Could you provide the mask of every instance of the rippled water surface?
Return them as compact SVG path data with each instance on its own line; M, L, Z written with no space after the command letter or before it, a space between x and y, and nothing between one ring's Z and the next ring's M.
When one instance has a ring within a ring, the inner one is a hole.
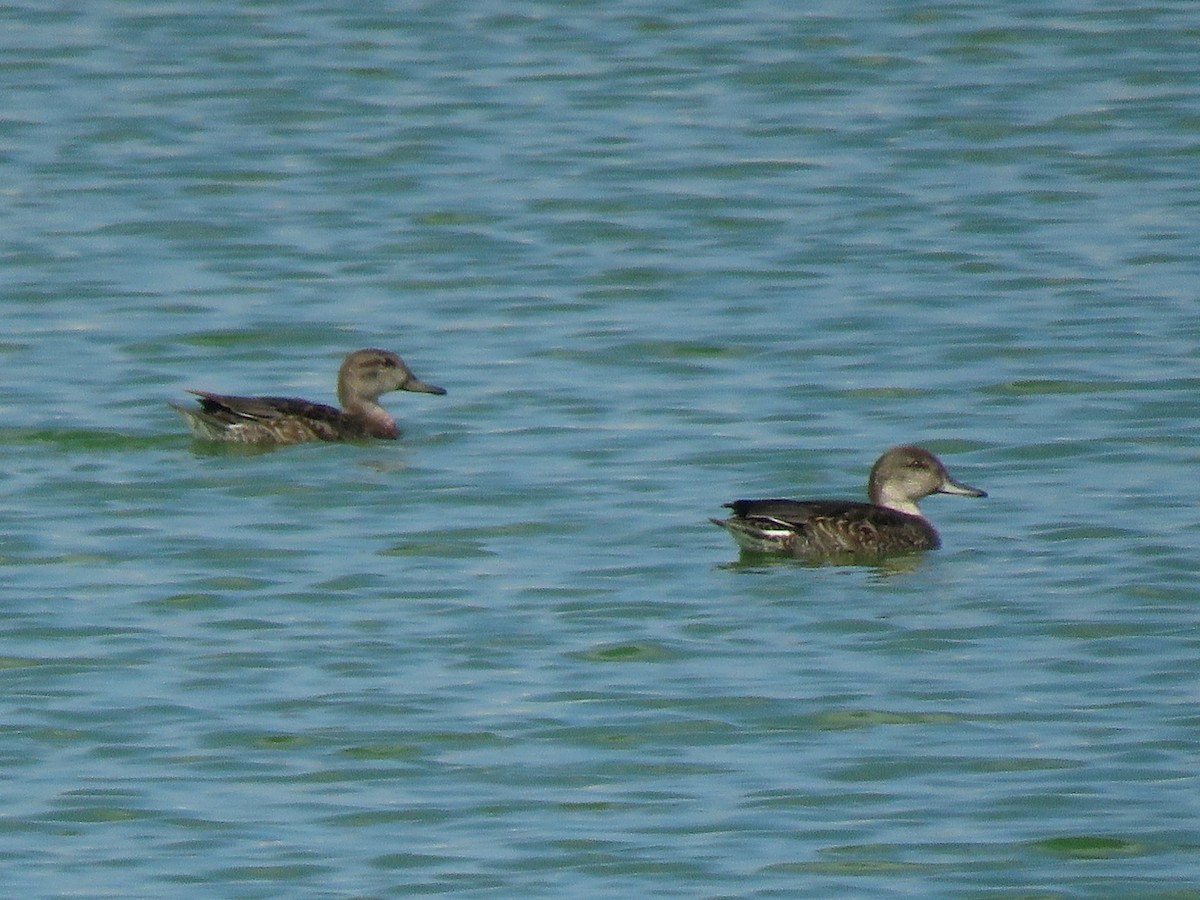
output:
M501 896L1200 897L1198 550L1200 15L1192 2L999 4L687 3L672 4L216 2L199 7L104 1L79 6L16 2L0 9L0 194L5 227L0 282L0 603L0 878L9 896L385 897L431 893ZM941 552L870 568L745 559L707 518L737 496L858 496L878 452L903 441L925 443L989 499L930 498L923 507L944 534ZM448 395L388 395L406 433L401 441L246 452L193 443L168 405L190 387L329 399L340 357L362 345L392 348Z

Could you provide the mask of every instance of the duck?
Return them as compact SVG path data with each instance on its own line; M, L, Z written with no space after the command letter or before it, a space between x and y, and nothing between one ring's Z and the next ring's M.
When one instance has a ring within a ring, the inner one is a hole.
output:
M723 505L733 510L733 515L725 519L710 518L711 522L726 530L743 551L754 553L783 553L799 557L818 558L845 555L880 555L938 549L941 545L940 535L918 508L917 501L936 493L981 498L987 496L986 492L951 478L942 462L929 450L910 444L888 448L873 465L868 482L868 501L767 499L736 500Z
M340 408L296 398L268 396L232 396L197 390L187 391L199 398L199 408L172 403L197 439L263 445L286 445L312 441L344 441L370 438L395 439L400 435L395 420L377 401L381 394L395 390L445 395L445 389L425 382L416 377L396 353L376 348L354 350L346 356L338 371L337 395Z

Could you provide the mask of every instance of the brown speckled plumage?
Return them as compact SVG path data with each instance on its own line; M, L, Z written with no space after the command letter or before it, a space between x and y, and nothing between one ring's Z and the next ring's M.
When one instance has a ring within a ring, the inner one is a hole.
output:
M444 394L444 389L423 382L415 377L399 356L388 351L370 348L351 352L343 362L338 373L338 398L342 409L297 398L277 397L247 397L217 394L204 391L189 391L199 398L199 409L171 404L182 416L198 439L255 444L291 444L309 441L339 441L369 438L395 439L399 433L394 420L376 401L383 392L399 390Z
M906 445L886 451L873 466L868 486L869 502L777 499L738 500L724 505L734 510L731 518L710 520L728 531L742 549L751 552L780 552L802 557L827 557L845 554L882 555L892 553L938 549L941 537L917 508L917 501L935 492L981 497L987 494L951 478L939 460L925 449Z

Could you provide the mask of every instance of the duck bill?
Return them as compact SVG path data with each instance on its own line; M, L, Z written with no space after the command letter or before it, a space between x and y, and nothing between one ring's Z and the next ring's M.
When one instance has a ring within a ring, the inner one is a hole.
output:
M443 395L447 393L444 388L426 383L412 375L405 383L400 386L400 390L433 394L438 395Z
M974 497L987 497L987 493L984 491L953 479L947 478L937 493Z

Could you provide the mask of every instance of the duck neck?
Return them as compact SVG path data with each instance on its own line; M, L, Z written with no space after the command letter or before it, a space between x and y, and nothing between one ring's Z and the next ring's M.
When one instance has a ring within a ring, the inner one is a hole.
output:
M359 409L364 405L376 405L377 396L370 397L364 396L355 389L344 367L339 373L336 390L339 406L348 413L354 410Z
M347 415L363 420L367 431L374 436L380 437L393 438L398 435L398 430L395 420L384 408L374 401L359 398L343 404L343 412Z
M873 504L915 517L924 518L916 503L912 498L890 491L884 486L872 485L870 500Z

